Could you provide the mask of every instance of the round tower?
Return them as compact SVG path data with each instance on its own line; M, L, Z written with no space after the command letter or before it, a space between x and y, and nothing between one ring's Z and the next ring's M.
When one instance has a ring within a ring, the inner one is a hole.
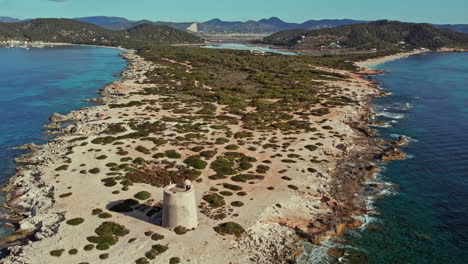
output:
M191 184L177 185L173 184L168 186L164 190L163 205L162 226L169 229L173 229L178 226L182 226L188 229L196 228L198 224L197 215L197 208L195 198L195 191Z

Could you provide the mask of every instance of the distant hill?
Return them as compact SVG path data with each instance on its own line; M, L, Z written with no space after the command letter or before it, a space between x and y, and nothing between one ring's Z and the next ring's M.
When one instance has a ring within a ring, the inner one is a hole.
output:
M361 49L371 49L375 48L381 50L424 48L435 49L442 47L451 47L464 48L468 47L468 35L463 33L456 32L446 29L437 28L427 24L406 23L395 21L382 20L378 21L360 24L346 25L332 28L312 30L288 30L275 33L263 39L262 43L286 46L299 49L338 49L342 48Z
M328 28L346 25L365 23L370 21L346 19L335 19L309 20L302 23L292 23L286 22L276 17L254 21L238 21L228 22L217 18L204 22L197 22L193 21L183 22L171 22L142 20L134 21L121 17L94 16L92 17L84 17L74 18L74 20L86 23L94 24L107 29L114 30L125 30L143 24L166 25L177 29L186 31L192 24L196 23L199 32L204 33L251 33L270 34L284 30L301 29L317 29ZM468 33L468 25L461 24L453 25L432 25L441 28L445 28L460 32ZM0 17L0 22L19 22L22 20L8 17Z
M137 21L133 21L120 17L110 17L98 16L96 17L90 17L74 18L75 20L83 22L90 23L112 30L121 30L126 29L145 23L170 26L177 29L185 30L194 23L197 23L197 25L199 32L210 33L271 33L283 30L301 28L308 29L325 28L348 24L362 23L363 21L345 19L345 20L338 19L320 20L310 20L300 24L298 23L288 23L276 17L272 17L268 19L262 19L258 21L238 21L228 22L217 18L204 22L168 22L143 20Z
M455 24L453 25L448 24L444 25L432 25L439 28L444 28L449 29L453 31L465 33L468 33L468 25L464 24Z
M135 22L129 20L125 18L119 17L93 16L95 17L88 17L74 18L73 20L97 25L107 29L116 30L121 30L130 28L136 26Z
M85 44L108 45L116 46L130 44L148 44L146 43L157 44L188 43L203 43L202 39L189 33L165 26L159 25L144 24L125 30L116 31L102 28L96 25L77 21L69 19L35 19L26 21L14 23L0 23L0 39L12 39L51 42L61 42L79 44Z
M20 22L22 20L18 19L9 17L0 16L0 22L12 23L16 22Z

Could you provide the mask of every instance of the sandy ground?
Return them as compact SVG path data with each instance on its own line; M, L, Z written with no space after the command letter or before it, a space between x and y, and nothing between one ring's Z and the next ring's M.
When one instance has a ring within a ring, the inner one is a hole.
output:
M138 139L123 139L121 145L97 145L90 142L95 138L101 136L109 124L123 123L130 133L129 120L144 121L157 121L169 117L182 117L186 114L162 107L162 101L172 99L155 95L146 96L130 94L152 85L142 83L146 71L161 67L144 61L136 55L128 54L129 69L124 75L127 79L109 85L103 92L106 104L72 112L62 119L76 122L69 131L36 150L28 159L40 164L23 166L11 180L7 189L16 193L9 203L12 208L26 208L27 218L20 222L21 232L36 232L34 236L37 240L26 245L10 247L11 254L2 263L116 263L134 263L156 244L167 245L168 250L148 263L169 263L170 258L179 257L182 263L281 263L281 252L297 247L294 229L308 230L310 221L330 212L333 201L325 201L338 160L360 147L351 142L361 136L348 125L366 111L365 100L379 92L369 82L356 75L352 75L350 81L330 82L330 87L339 87L340 94L349 96L362 103L358 105L333 108L330 114L320 117L306 116L318 131L287 134L278 131L262 132L258 131L235 151L257 158L253 168L261 164L271 167L264 179L253 184L208 179L215 172L208 167L202 171L203 181L195 184L197 203L203 203L201 197L213 187L223 189L220 183L229 182L241 186L248 196L225 196L227 206L222 208L228 216L221 221L212 219L203 213L198 214L199 226L196 230L180 235L156 225L158 219L136 212L125 214L112 212L107 209L113 203L126 199L143 190L151 193L150 199L142 202L148 207L156 206L162 201L163 193L162 188L145 184L134 184L124 192L121 185L106 187L101 180L109 177L108 163L121 163L122 155L116 153L118 146L129 153L124 156L133 159L139 157L149 161L154 153L175 150L183 156L175 162L181 165L183 159L194 154L190 149L193 145L177 145L174 139L179 133L175 130L176 123L166 122L167 128L159 137L166 138L173 143L157 146L151 142ZM93 235L96 228L105 221L113 221L126 227L131 231L108 250L83 250L89 243L86 238ZM240 224L247 230L247 234L239 238L219 235L213 229L218 223L234 221ZM121 108L110 108L109 103L123 104L144 99L154 100L152 106L160 111L149 111L146 105ZM216 150L218 154L209 161L228 151L225 146L240 143L233 138L228 143L208 146L205 150ZM200 142L214 140L225 135L209 128L209 124L203 127L210 130ZM111 214L112 218L104 219L90 213L97 208ZM149 231L164 235L164 240L154 241L144 234ZM180 103L177 108L190 109L190 113L198 111L200 107ZM85 221L77 226L69 225L64 221L80 217ZM147 154L134 150L140 145L157 150ZM384 61L382 59L358 63L362 68ZM310 151L304 146L318 143L323 144L315 151ZM294 163L282 162L288 154L295 154ZM65 249L61 257L51 256L50 251ZM242 131L241 125L228 125L232 132ZM261 148L266 142L280 145L274 148ZM241 207L229 206L232 201L240 201L245 204ZM100 172L95 174L88 172L91 168L99 168ZM69 141L79 137L87 137L77 143ZM65 171L55 170L62 165L69 165ZM217 105L217 113L224 113L223 106ZM322 127L325 125L332 127L334 133ZM109 254L106 260L100 259L101 254ZM70 249L78 249L76 254L69 254ZM287 185L295 185L299 190L290 189ZM340 144L346 146L346 150L338 148ZM313 159L327 162L312 163ZM311 173L307 168L313 168L317 172ZM102 160L96 158L103 155L107 157ZM74 146L72 152L68 151L69 146ZM391 59L411 54L401 54ZM286 175L292 180L283 180ZM248 149L255 146L255 152Z
M415 51L399 53L391 55L363 61L357 62L355 64L360 67L365 68L370 68L374 66L385 62L402 58L412 55L428 52L430 50L413 50Z

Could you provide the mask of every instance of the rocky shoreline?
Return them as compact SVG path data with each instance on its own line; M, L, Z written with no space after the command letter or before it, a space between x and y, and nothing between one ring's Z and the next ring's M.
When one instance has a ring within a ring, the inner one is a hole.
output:
M376 167L368 160L375 159L385 161L402 157L397 148L398 143L383 142L372 139L373 133L367 128L372 121L372 113L366 104L375 96L382 95L371 81L363 81L372 92L361 101L362 105L357 109L347 109L337 115L343 115L338 122L342 122L351 128L358 136L346 144L336 144L333 149L323 153L331 158L336 166L323 166L323 172L331 176L326 176L318 172L318 177L326 178L328 183L319 188L316 195L310 198L322 207L320 217L305 222L297 223L293 220L279 220L271 222L257 221L248 231L246 236L232 244L232 250L239 252L244 252L250 261L258 263L279 263L300 256L300 241L306 239L316 244L330 236L340 235L344 229L356 227L362 224L352 217L366 213L359 205L354 203L358 189L363 188L362 181L376 172ZM10 255L6 258L7 263L30 263L23 259L25 245L30 246L35 242L51 237L59 232L60 225L65 219L65 208L58 210L50 210L55 204L55 187L45 183L43 179L44 171L52 165L68 161L66 154L70 152L73 142L63 136L87 137L103 134L108 126L97 121L103 120L103 113L109 110L107 105L118 103L130 96L129 92L121 90L123 81L117 81L100 90L101 97L95 100L103 105L81 109L65 115L53 114L47 127L50 134L62 135L41 146L29 144L20 147L32 151L16 159L19 166L17 172L8 182L3 190L7 195L6 209L8 209L11 221L17 231L15 235L4 240L1 245L9 247ZM129 62L128 69L122 74L125 80L131 80L137 83L143 83L147 71L154 69L154 65L131 52L121 55ZM72 122L68 126L62 127L63 122ZM270 214L267 218L274 219ZM319 208L318 205L310 206Z

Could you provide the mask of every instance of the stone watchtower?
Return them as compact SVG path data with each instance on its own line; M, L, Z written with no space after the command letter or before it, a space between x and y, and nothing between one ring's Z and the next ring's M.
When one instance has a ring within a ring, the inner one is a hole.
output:
M197 209L195 197L195 190L191 185L190 181L189 181L182 185L178 185L174 184L167 186L164 190L163 205L162 226L169 229L173 229L178 226L182 226L188 229L192 229L197 227L198 223L197 216Z

